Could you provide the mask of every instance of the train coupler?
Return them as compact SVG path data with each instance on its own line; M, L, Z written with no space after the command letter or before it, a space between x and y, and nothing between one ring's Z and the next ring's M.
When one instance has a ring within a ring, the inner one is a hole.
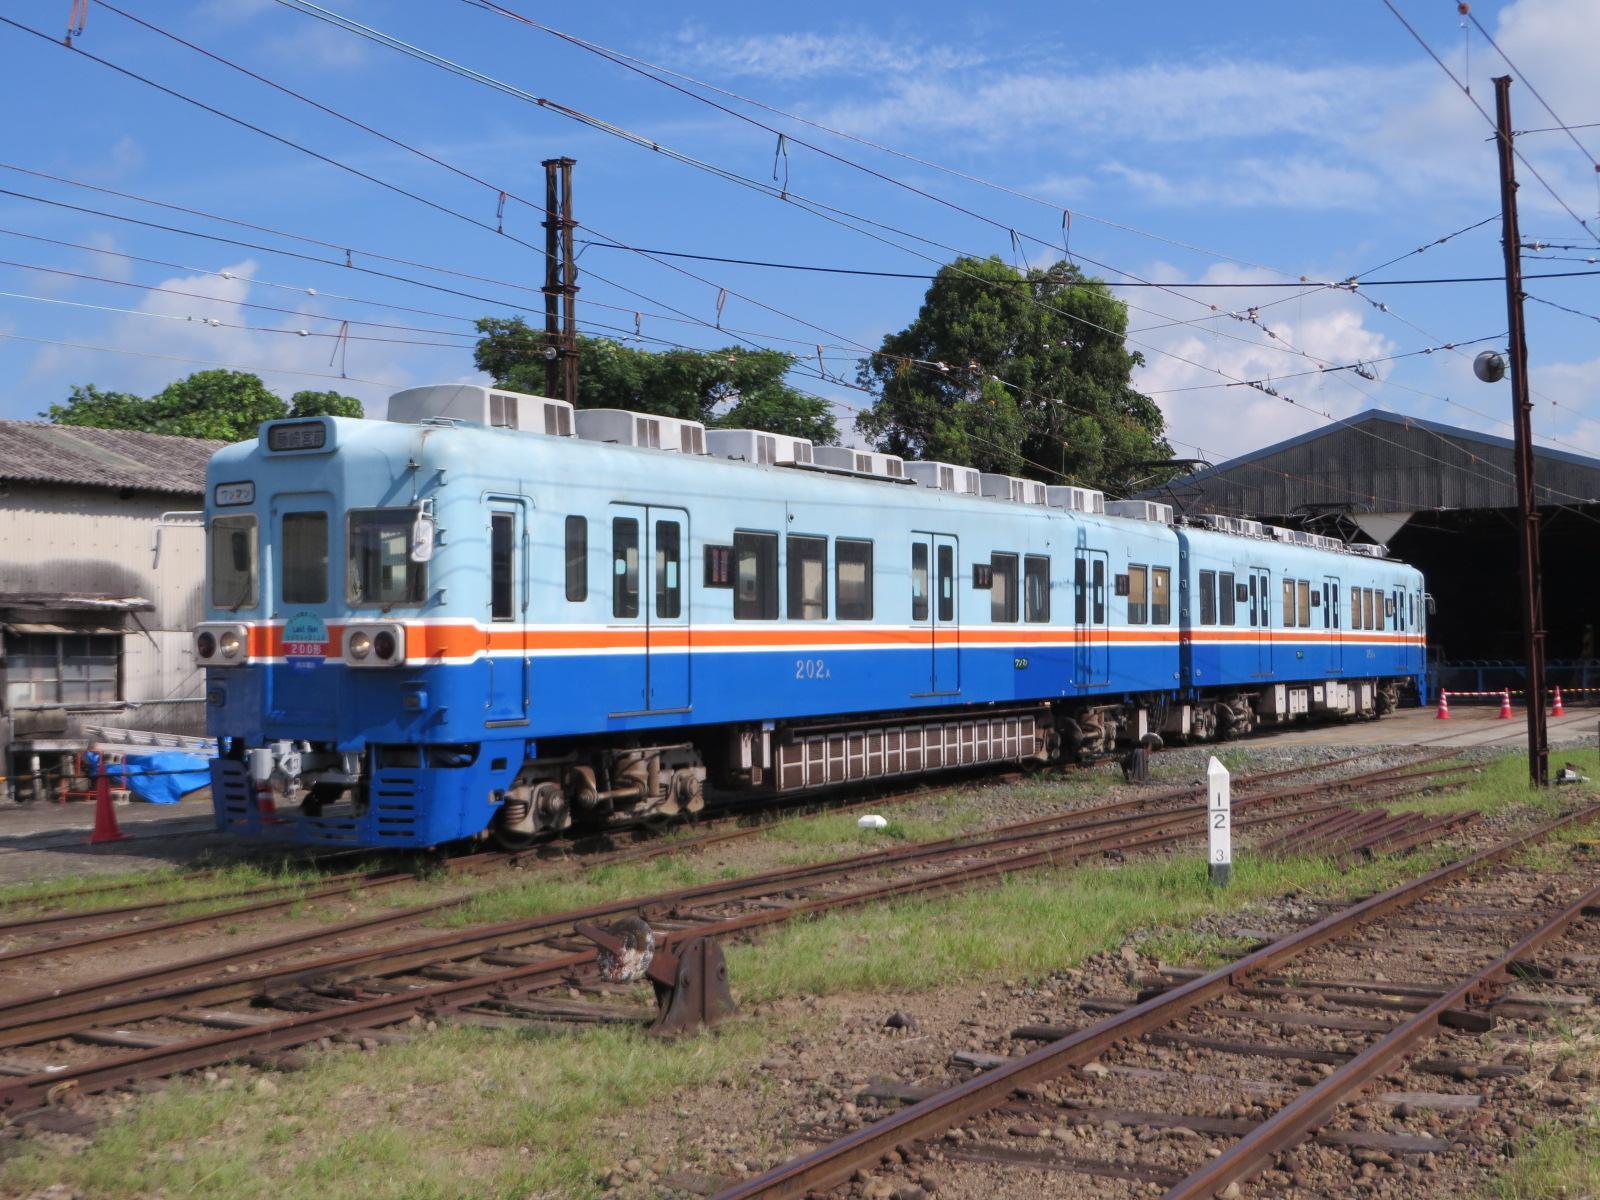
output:
M603 980L622 984L648 977L654 988L658 1015L647 1031L656 1036L671 1037L692 1033L715 1025L735 1011L722 950L716 940L693 937L674 949L657 948L655 933L642 919L630 918L607 927L577 922L575 931L599 946L598 966Z

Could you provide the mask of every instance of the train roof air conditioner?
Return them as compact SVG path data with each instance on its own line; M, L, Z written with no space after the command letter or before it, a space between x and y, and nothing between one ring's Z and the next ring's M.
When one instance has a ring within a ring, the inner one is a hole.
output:
M1170 504L1139 500L1105 501L1105 511L1107 515L1171 525L1174 521L1173 510Z
M1108 511L1103 492L1096 490L1073 486L1051 486L1046 489L1047 504L1052 507L1087 513L1104 514Z
M574 435L574 407L566 401L472 384L417 386L392 394L388 402L387 419L394 422L417 423L430 419L443 419L467 422L493 427L570 437Z
M1378 558L1387 558L1389 554L1388 548L1382 545L1365 543L1351 543L1346 547L1349 552L1367 557Z
M807 439L753 430L732 430L712 429L705 432L707 450L713 456L764 465L809 465L813 463L813 443Z
M813 453L815 465L835 470L899 480L906 479L904 461L900 456L837 446L816 446Z
M1045 485L1034 481L997 473L979 473L980 494L993 498L1005 499L1020 503L1043 505L1047 503L1048 491Z
M903 463L906 476L921 486L966 495L981 495L979 472L972 468L936 461L910 461Z
M586 409L575 413L577 436L587 440L697 455L706 454L706 431L703 423L676 418L614 409Z

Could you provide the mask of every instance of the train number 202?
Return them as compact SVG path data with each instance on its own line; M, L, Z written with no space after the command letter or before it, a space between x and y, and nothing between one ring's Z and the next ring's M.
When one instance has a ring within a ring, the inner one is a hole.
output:
M824 660L819 658L802 658L796 660L794 677L798 680L810 680L829 679L831 675Z

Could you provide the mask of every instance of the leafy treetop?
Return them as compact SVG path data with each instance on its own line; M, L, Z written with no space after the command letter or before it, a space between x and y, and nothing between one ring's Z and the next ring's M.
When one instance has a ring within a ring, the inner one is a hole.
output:
M201 371L172 383L149 399L131 393L101 390L94 385L74 385L66 403L52 405L41 415L58 424L133 430L237 442L254 438L260 423L289 416L331 415L361 417L364 411L358 399L332 391L295 393L288 403L267 388L258 376L246 372L218 369Z

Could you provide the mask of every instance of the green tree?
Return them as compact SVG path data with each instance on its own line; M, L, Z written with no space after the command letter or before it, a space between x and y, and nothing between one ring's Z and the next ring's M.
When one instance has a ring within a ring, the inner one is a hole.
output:
M1125 346L1126 310L1101 281L1088 278L1069 262L1022 273L994 257L960 259L938 271L916 318L903 330L884 337L879 353L861 362L857 380L878 394L874 406L857 419L857 427L883 450L913 458L938 459L1055 482L1070 480L1116 492L1153 472L1144 463L1170 457L1160 408L1130 385L1130 372L1143 358Z
M650 351L631 348L611 339L580 336L579 408L620 408L700 421L716 427L761 429L829 444L838 441L838 430L826 401L801 392L784 381L796 359L779 351L731 347L707 351L685 350ZM531 329L522 317L480 319L477 324L481 336L473 354L476 366L492 376L498 386L531 394L545 394L544 333Z
M145 398L130 393L101 390L94 384L72 386L66 403L52 405L40 415L53 423L102 428L150 430L152 417Z
M365 417L364 406L357 398L332 391L321 391L301 390L290 398L288 415L292 417L307 417L325 415L358 418Z
M93 385L73 387L66 404L52 406L41 416L60 424L135 430L237 442L254 438L260 423L289 415L289 407L253 373L217 369L198 372L174 382L149 399L126 393L101 391Z

